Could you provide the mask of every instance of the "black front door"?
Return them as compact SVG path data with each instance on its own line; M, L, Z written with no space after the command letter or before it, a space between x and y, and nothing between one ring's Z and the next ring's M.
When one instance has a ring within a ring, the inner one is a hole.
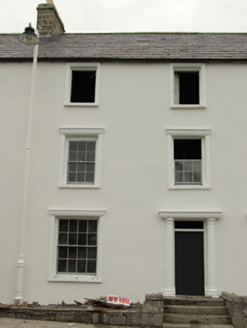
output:
M176 295L204 295L204 258L203 235L203 231L201 231L190 229L183 229L185 228L175 230L175 275Z

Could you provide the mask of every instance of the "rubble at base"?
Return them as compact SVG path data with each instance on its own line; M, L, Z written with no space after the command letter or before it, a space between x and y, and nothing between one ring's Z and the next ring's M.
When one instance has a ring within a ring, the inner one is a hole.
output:
M0 304L0 317L11 318L37 320L71 322L75 322L89 324L101 324L122 326L157 327L162 327L163 323L163 295L161 294L152 294L146 295L146 299L143 304L137 303L135 304L131 303L129 307L116 305L108 304L102 299L88 299L84 304L79 301L75 301L75 304L66 304L63 300L61 304L55 305L51 304L47 306L39 305L38 301L30 304L24 302L19 306L13 306Z

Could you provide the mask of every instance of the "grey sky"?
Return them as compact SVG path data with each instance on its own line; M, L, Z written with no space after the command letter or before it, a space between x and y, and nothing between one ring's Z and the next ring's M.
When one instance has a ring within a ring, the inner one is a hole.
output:
M54 0L54 3L64 23L65 27L67 33L80 32L169 32L247 32L247 0L135 0ZM35 28L36 25L36 8L39 3L45 3L47 0L0 0L1 9L0 14L0 33L22 33L25 27L30 21Z

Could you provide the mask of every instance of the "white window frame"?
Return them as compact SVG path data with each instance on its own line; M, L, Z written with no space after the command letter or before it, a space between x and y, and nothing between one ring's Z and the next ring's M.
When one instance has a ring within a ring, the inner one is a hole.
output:
M170 65L170 79L171 83L170 88L171 109L205 109L206 107L206 87L205 64L199 63L173 63L171 64ZM198 72L199 74L199 104L176 104L175 101L175 73L178 72Z
M166 133L168 137L168 177L169 189L210 189L210 139L211 129L166 129ZM198 184L175 184L175 178L174 174L175 170L174 157L174 139L201 139L202 163L202 183L197 185Z
M64 127L59 129L61 136L61 147L60 152L61 154L59 178L59 188L74 188L78 189L85 188L100 188L101 168L101 163L102 141L102 136L104 132L104 128L74 128ZM75 184L67 182L67 171L68 161L69 145L69 141L74 141L92 141L92 140L96 141L95 158L95 175L94 184L80 183Z
M49 270L48 281L53 282L78 282L101 283L103 280L102 274L103 268L103 229L104 217L107 211L103 210L75 210L53 209L49 209L50 219L50 237ZM56 273L57 254L58 234L59 219L98 219L97 242L97 270L96 275L87 275L75 273L67 274Z
M100 64L98 63L85 63L81 64L75 63L68 63L66 67L66 81L65 88L66 86L65 93L65 106L76 107L98 107L99 105L99 90L100 70ZM76 103L70 101L71 94L72 76L72 71L76 71L88 71L93 70L96 72L95 89L95 101L91 103L90 102L86 102Z

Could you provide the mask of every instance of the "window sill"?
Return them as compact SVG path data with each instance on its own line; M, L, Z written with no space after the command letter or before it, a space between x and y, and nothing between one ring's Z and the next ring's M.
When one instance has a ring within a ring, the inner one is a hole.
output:
M48 278L48 281L51 282L77 282L94 283L102 283L102 278L95 276L90 276L70 275L66 276L60 275L55 275L53 276Z
M99 107L99 105L96 101L95 103L65 103L64 106L67 107Z
M181 105L177 104L175 105L176 104L170 106L171 109L206 109L206 105Z
M100 189L100 185L75 185L71 184L67 185L63 184L58 186L60 187L58 188L63 189Z
M202 185L173 185L168 187L169 190L208 190L212 188L210 186Z

